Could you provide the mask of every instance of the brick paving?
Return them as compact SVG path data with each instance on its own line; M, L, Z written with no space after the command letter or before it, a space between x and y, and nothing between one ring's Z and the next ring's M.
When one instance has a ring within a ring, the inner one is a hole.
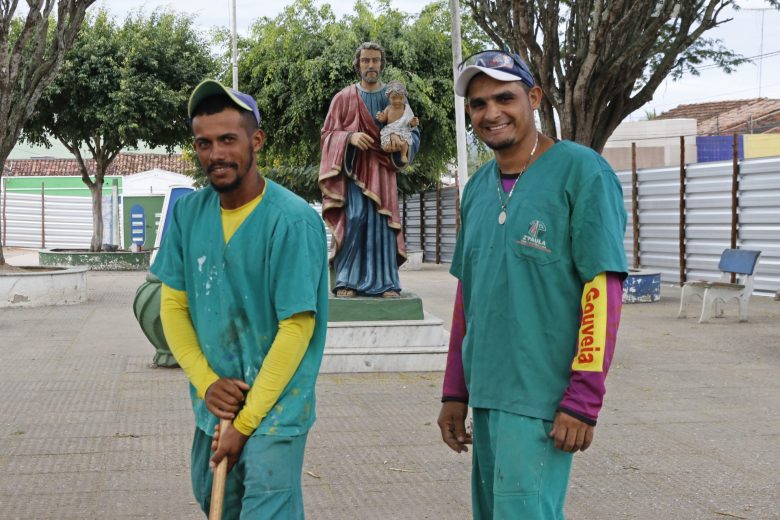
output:
M89 302L77 306L0 310L0 504L0 519L201 518L189 485L189 448L193 425L185 378L179 369L150 368L153 352L133 318L131 304L135 288L144 280L144 273L94 273L89 273ZM626 305L607 397L592 449L575 457L566 517L575 520L628 519L780 519L780 302L754 296L748 324L736 323L736 305L727 308L727 317L706 325L675 319L679 290L665 287L661 303ZM307 519L470 519L469 457L451 452L441 443L436 425L442 372L321 375L318 385L318 421L309 436L303 478ZM401 273L403 284L423 297L427 310L448 322L455 284L443 266L425 266L421 271Z

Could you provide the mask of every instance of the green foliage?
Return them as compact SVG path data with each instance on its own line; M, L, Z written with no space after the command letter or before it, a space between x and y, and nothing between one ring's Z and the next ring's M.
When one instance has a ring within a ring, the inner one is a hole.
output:
M319 168L319 164L311 164L304 166L291 166L281 165L273 167L267 167L262 170L263 174L270 179L286 187L297 194L301 197L310 202L320 201L322 196L317 183Z
M695 76L700 76L699 67L707 63L715 66L728 74L734 72L738 66L751 61L724 46L721 40L701 37L694 42L678 56L669 74L672 80L680 80L686 73ZM635 87L638 91L652 76L662 62L665 56L663 43L669 39L678 32L677 28L671 25L666 25L662 31L664 35L656 43L656 52L648 61L648 66L642 78Z
M208 179L201 167L196 153L193 146L184 146L181 151L182 158L187 165L186 170L180 173L193 177L195 187L200 188L206 186L208 183Z
M577 141L601 152L607 140L623 119L651 100L655 91L666 78L679 79L686 73L697 75L703 64L708 63L729 73L748 60L725 47L720 40L706 37L706 32L730 21L729 11L740 7L738 0L633 0L629 2L605 2L601 0L563 0L559 2L532 2L528 0L463 0L479 26L499 48L505 45L525 57L544 94L540 109L541 129L546 133ZM769 5L780 9L780 0L770 0Z
M17 1L1 0L0 8L0 178L3 171L6 160L18 140L24 126L44 90L52 81L59 69L65 54L72 46L84 20L86 9L96 0L26 2L26 14L16 17ZM0 266L5 264L2 244L0 244ZM4 216L0 214L0 229L5 227Z
M24 137L29 142L49 146L51 137L60 141L75 155L80 167L83 181L93 193L93 232L91 250L100 251L103 231L100 192L106 170L123 148L137 147L142 141L153 147L164 146L171 152L190 140L186 103L192 88L214 69L214 61L205 42L194 29L191 17L158 10L146 17L139 12L129 15L121 27L102 10L86 21L55 80L44 91L32 115L24 126ZM88 171L80 151L87 148L97 165L94 173Z
M145 16L140 12L130 15L121 27L102 10L86 22L54 83L46 89L33 114L25 126L24 138L33 143L48 145L52 136L73 150L89 148L95 160L109 162L125 147L137 147L142 141L153 147L163 146L172 151L190 140L186 107L187 99L193 87L214 69L214 60L210 55L207 42L197 34L190 17L162 11Z
M387 66L382 80L401 79L409 90L409 103L420 120L421 146L413 166L398 178L401 191L412 192L432 186L455 155L454 108L449 8L443 1L429 4L415 18L392 8L387 0L377 3L360 0L355 4L353 14L337 20L329 5L317 6L313 0L298 0L275 18L261 18L253 26L250 37L242 41L239 71L241 90L254 95L258 102L268 140L259 158L259 167L268 169L283 184L309 199L320 197L316 182L320 153L321 129L332 98L342 88L358 81L352 62L357 45L365 41L377 41L387 50ZM465 49L470 50L477 45L468 38L477 33L474 22L464 18Z

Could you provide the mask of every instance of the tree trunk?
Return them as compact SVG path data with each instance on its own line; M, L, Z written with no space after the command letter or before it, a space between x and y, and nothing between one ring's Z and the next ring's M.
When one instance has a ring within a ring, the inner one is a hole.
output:
M104 182L102 176L96 176L96 179L89 187L92 199L93 225L93 234L90 247L90 252L98 252L102 250L103 238L102 194L102 190Z
M28 2L27 14L17 17L20 32L11 38L12 22L18 2L0 1L0 122L0 178L3 165L20 134L25 121L29 118L43 91L51 82L62 63L66 52L70 49L82 24L86 9L97 0L61 0L57 2L48 0L44 2ZM0 266L5 263L2 246L0 242ZM7 223L2 222L3 229Z
M539 115L542 129L542 133L554 138L558 136L554 115L554 110L552 105L546 97L542 101L539 111Z
M543 132L552 134L555 122L551 112L557 112L561 138L575 141L601 152L607 140L620 122L651 99L661 82L678 67L678 71L695 72L694 66L705 61L712 61L726 71L743 62L743 58L724 48L718 40L701 37L705 32L729 21L724 10L739 7L737 0L644 0L605 2L601 0L534 2L527 0L464 0L477 24L500 49L507 44L524 58L546 96L540 111ZM780 0L768 0L773 7L780 8Z
M5 202L1 199L0 200L0 266L5 265L5 260L3 250L3 238L5 235L5 228L7 224L3 216L5 212L3 211ZM0 187L3 186L2 181L2 174L4 170L4 166L6 159L6 157L0 153ZM3 195L2 190L0 190L0 197Z
M104 183L105 173L118 154L121 146L112 151L105 149L99 138L86 144L92 153L95 166L94 182L91 178L87 165L80 151L77 143L71 143L59 137L61 143L75 156L84 183L90 190L92 200L93 220L93 234L89 251L96 252L102 251L103 237L102 192Z

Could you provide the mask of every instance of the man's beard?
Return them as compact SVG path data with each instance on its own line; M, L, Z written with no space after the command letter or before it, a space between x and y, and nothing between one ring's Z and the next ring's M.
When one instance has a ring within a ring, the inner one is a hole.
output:
M241 185L244 179L248 173L252 163L254 151L251 147L249 150L248 165L245 171L238 175L238 164L233 162L220 162L211 164L206 171L207 177L216 169L221 167L234 169L237 173L236 178L230 183L226 185L222 185L218 186L210 182L213 189L219 193L228 193L237 190Z
M497 150L503 150L508 149L517 144L517 140L513 138L509 138L499 142L490 143L492 142L483 141L486 146L492 150L496 151Z
M219 193L226 193L231 192L237 190L241 186L243 179L245 175L237 175L235 179L230 183L226 185L217 185L210 182L213 189ZM237 170L237 165L234 163L227 163L223 165L227 167L232 167ZM221 164L216 166L222 166Z
M367 71L361 75L361 79L365 82L370 84L377 83L379 80L379 71L370 70L368 71ZM372 77L369 77L369 72L373 72L376 74Z

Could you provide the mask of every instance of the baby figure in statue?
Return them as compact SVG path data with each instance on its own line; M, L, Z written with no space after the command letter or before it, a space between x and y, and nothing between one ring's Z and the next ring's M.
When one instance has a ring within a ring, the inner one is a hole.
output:
M390 103L384 110L376 114L376 120L385 125L380 132L382 147L386 152L393 134L397 135L402 141L401 159L403 163L408 163L408 149L412 142L412 129L420 123L407 102L408 93L403 83L396 80L388 81L385 92Z

